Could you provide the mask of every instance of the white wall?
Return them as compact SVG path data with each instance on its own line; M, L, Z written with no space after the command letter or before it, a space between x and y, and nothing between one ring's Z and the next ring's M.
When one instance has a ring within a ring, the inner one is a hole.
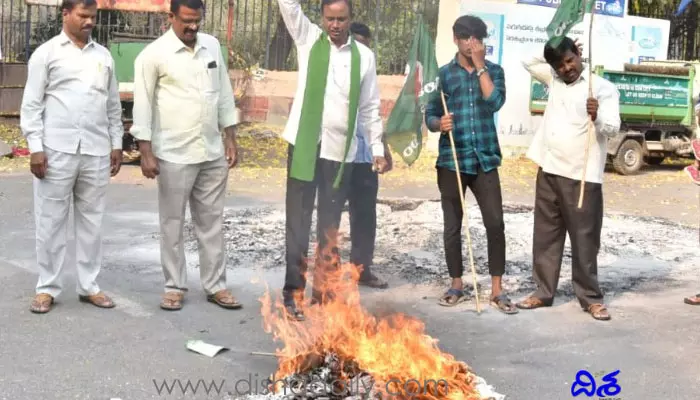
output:
M447 63L455 56L456 48L453 41L452 26L457 17L466 14L481 16L489 27L489 38L485 41L489 50L488 59L499 64L504 68L506 76L506 103L496 117L500 135L499 139L506 155L512 152L521 153L529 144L541 117L531 116L529 111L530 77L521 64L522 59L537 53L542 54L547 39L546 28L557 9L550 6L542 6L526 4L518 4L513 0L441 0L436 43L436 54L439 65ZM640 56L665 61L669 32L669 21L628 16L621 13L617 16L595 14L593 26L592 59L594 65L602 65L607 69L622 70L625 63L639 63ZM588 56L588 37L590 14L582 23L572 28L568 36L578 39L584 46L584 56ZM538 0L519 0L524 3Z

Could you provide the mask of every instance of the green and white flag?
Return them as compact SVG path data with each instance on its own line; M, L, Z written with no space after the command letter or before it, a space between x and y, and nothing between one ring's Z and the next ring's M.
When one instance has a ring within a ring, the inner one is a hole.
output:
M435 46L428 30L420 14L408 58L406 80L388 119L385 133L387 142L395 152L399 153L403 159L409 166L417 160L422 148L422 130L424 118L424 111L426 104L439 95L438 88L439 71L435 54Z
M558 46L561 41L568 33L573 26L582 22L586 13L591 13L593 5L595 0L562 0L546 30L551 45L554 47Z

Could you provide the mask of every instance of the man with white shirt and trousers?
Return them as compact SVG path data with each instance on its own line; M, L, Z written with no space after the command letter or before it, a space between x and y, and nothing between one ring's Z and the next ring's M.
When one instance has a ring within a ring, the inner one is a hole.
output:
M288 30L296 45L299 69L297 90L283 138L289 142L286 199L286 275L283 293L288 318L304 320L304 313L299 307L304 297L311 221L317 189L318 192L317 238L318 244L317 253L329 251L337 254L337 248L330 249L328 235L336 235L344 204L347 198L353 163L357 151L356 128L361 125L372 152L373 162L378 172L383 173L387 166L384 153L382 120L379 115L380 102L374 53L364 45L356 41L349 32L352 16L352 3L348 0L321 0L322 28L312 23L304 13L298 0L278 0L280 11ZM314 302L325 302L332 294L324 290L325 273L335 267L324 257L317 257L312 298Z
M144 48L135 61L134 104L134 122L130 132L137 141L142 156L141 165L143 175L148 178L157 178L161 237L161 262L165 277L165 291L160 307L165 310L180 310L188 286L183 234L186 207L188 202L198 244L201 284L208 300L226 309L238 309L243 307L227 288L225 243L223 233L223 213L229 169L235 166L238 158L235 131L238 122L233 91L219 41L213 36L198 32L203 16L204 5L201 0L171 0L170 9L171 29Z
M516 305L525 310L552 306L558 282L567 232L571 240L572 254L572 284L580 305L597 320L610 320L610 315L603 302L604 298L598 279L597 257L600 245L603 216L603 200L602 185L607 153L607 140L617 134L620 128L619 93L614 84L596 74L592 74L593 97L589 98L589 66L582 64L582 50L573 39L566 37L554 48L548 43L544 50L544 58L536 57L522 63L527 71L536 79L549 87L549 96L543 119L528 151L528 157L539 165L536 184L533 242L533 277L537 287L535 293ZM588 129L589 118L593 120L595 129L588 153L583 204L579 210L578 204L585 152L589 138Z
M97 5L95 0L64 0L61 6L63 17L63 28L61 33L39 46L29 59L27 80L21 105L20 124L30 151L30 168L33 175L36 230L36 246L39 275L35 297L29 309L35 313L45 313L51 310L56 298L63 290L63 268L68 260L67 251L69 213L72 200L74 213L75 259L77 274L77 291L80 300L102 308L111 308L116 305L100 288L96 281L102 266L102 223L107 188L111 177L118 173L121 165L123 128L121 120L121 106L112 56L107 49L92 40L90 36L96 20Z

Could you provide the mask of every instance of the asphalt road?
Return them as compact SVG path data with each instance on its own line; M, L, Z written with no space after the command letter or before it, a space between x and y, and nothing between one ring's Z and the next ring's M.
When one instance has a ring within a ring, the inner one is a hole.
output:
M259 284L250 283L254 271L237 267L229 270L230 286L245 306L241 311L228 311L207 303L198 283L198 271L190 269L190 292L182 312L168 312L158 309L163 281L158 254L156 193L153 187L125 183L110 185L108 210L105 219L105 265L98 283L119 303L116 309L104 310L77 302L74 271L69 269L65 290L54 310L47 315L33 315L28 309L36 284L30 176L24 174L0 176L0 329L0 399L17 400L112 399L131 400L154 399L236 398L223 392L236 392L236 382L250 377L261 380L276 369L276 359L249 353L274 351L276 344L262 328L259 298L265 289ZM388 291L363 290L365 303L371 300L424 319L429 334L437 338L442 349L468 364L509 400L572 399L571 385L578 370L618 372L617 380L622 389L615 398L632 400L653 399L693 400L700 397L700 378L695 364L700 357L700 309L682 304L682 297L700 290L700 272L668 287L637 287L634 293L618 293L610 302L612 322L595 322L573 302L556 302L555 307L507 316L489 308L477 316L472 303L447 310L434 302L443 288L412 288L394 278ZM174 379L225 383L222 393L183 395L178 387L170 396L155 387ZM184 343L191 338L231 348L213 359L187 350ZM233 195L228 198L229 207L249 207L263 202L256 196ZM265 272L264 280L273 288L280 288L284 276L282 268ZM247 389L241 382L239 392Z

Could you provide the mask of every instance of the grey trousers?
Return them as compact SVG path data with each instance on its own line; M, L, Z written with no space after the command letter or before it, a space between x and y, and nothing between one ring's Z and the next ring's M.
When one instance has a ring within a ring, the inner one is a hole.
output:
M225 244L223 234L223 211L229 170L225 157L216 160L197 164L176 164L159 159L158 194L161 237L160 242L161 262L165 278L165 291L184 292L188 290L183 228L186 208L188 202L198 246L201 284L206 294L213 294L220 290L226 289L226 263Z
M537 175L533 233L533 279L537 286L534 296L540 299L546 304L552 304L558 284L567 232L570 238L572 255L572 282L575 294L584 309L595 303L602 303L604 296L599 285L597 257L599 252L604 211L602 184L586 182L584 190L585 198L581 209L576 208L580 192L579 181L543 172L540 167Z

